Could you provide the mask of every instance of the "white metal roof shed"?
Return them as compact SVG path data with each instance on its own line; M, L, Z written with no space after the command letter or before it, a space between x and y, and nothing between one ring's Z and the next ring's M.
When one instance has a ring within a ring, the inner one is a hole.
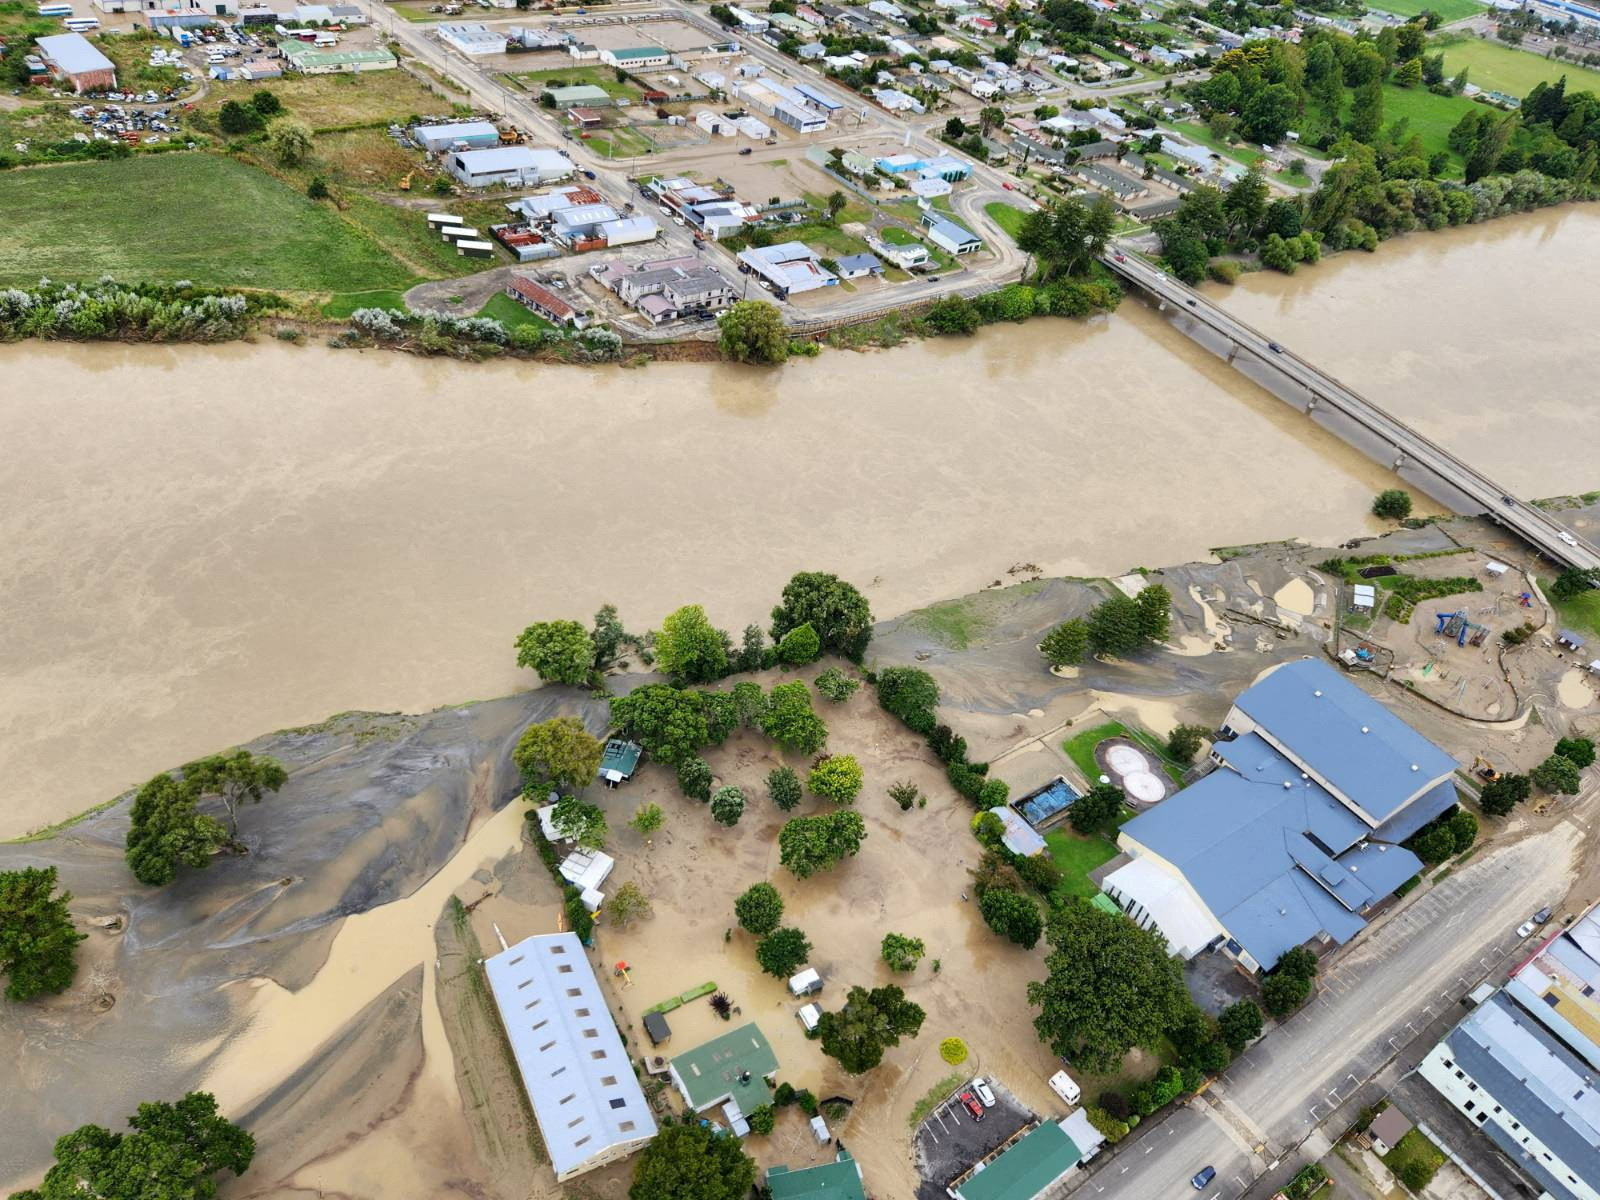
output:
M532 936L485 961L486 975L558 1181L627 1156L655 1136L657 1128L585 952L575 933Z
M114 69L114 64L81 34L69 33L36 38L38 49L62 71L70 75Z

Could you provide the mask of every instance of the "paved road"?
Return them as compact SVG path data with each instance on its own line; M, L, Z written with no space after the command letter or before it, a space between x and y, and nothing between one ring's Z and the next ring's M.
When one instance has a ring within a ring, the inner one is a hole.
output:
M1111 270L1227 341L1236 349L1250 354L1310 394L1312 410L1322 405L1347 417L1395 450L1397 465L1420 466L1461 494L1464 504L1460 511L1486 512L1553 561L1584 569L1600 568L1600 549L1577 537L1542 510L1514 498L1493 479L1385 411L1320 368L1283 347L1169 275L1134 256L1108 252L1102 260Z
M1497 978L1525 951L1511 929L1530 912L1565 895L1575 876L1579 829L1565 821L1551 830L1481 855L1380 920L1363 940L1335 958L1319 984L1317 999L1235 1062L1212 1090L1094 1168L1077 1190L1098 1200L1160 1200L1192 1193L1187 1181L1202 1165L1216 1166L1219 1180L1206 1195L1217 1200L1236 1200L1280 1159L1298 1166L1297 1147L1431 1023L1459 1013L1459 999L1493 970ZM1334 1137L1353 1116L1347 1108L1326 1132Z

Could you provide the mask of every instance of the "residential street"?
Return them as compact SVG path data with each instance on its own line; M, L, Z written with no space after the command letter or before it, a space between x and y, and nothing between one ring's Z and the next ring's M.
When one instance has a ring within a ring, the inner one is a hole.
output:
M1580 831L1570 820L1505 847L1482 853L1384 920L1319 979L1317 999L1238 1060L1208 1092L1093 1169L1079 1187L1114 1200L1151 1200L1188 1194L1190 1176L1207 1164L1217 1168L1217 1182L1207 1194L1221 1200L1235 1200L1274 1165L1298 1166L1303 1157L1292 1152L1325 1121L1333 1138L1355 1117L1350 1098L1430 1023L1445 1023L1461 1013L1459 999L1491 973L1497 981L1528 945L1514 939L1514 926L1536 908L1564 897L1576 876ZM1319 1135L1308 1148L1320 1153L1324 1144Z

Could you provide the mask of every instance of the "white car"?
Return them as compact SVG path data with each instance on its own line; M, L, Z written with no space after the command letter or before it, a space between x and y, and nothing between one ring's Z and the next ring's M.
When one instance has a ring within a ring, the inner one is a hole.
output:
M1570 546L1577 546L1577 540L1571 533L1564 530L1560 530L1557 536L1562 542Z
M972 1087L986 1108L994 1107L996 1101L994 1093L984 1078L978 1077L972 1081Z
M1537 926L1534 921L1530 920L1517 927L1516 936L1520 939L1524 939L1530 936L1535 930Z

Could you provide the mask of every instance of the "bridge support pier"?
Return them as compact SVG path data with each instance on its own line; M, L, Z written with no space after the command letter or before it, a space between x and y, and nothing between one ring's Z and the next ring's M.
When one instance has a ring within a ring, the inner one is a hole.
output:
M1320 398L1314 394L1312 394L1304 412L1308 415L1312 413L1319 407Z
M1227 364L1232 364L1235 360L1239 351L1240 347L1237 342L1230 341L1230 347L1225 360Z
M1392 469L1397 471L1406 465L1407 460L1403 451L1399 451L1392 465Z

